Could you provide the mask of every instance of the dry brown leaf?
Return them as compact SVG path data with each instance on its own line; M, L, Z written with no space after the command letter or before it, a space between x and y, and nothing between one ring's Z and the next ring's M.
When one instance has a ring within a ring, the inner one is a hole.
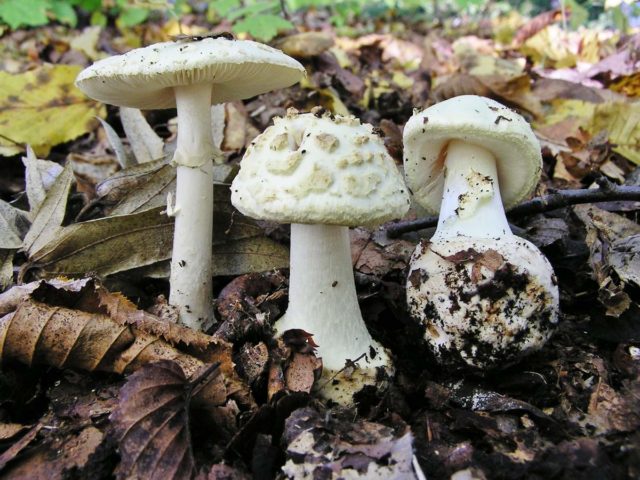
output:
M24 425L16 423L0 423L0 441L4 441L9 440L16 436L18 434L22 432L26 429L32 428L32 425Z
M25 448L33 441L41 429L43 425L39 423L31 428L23 437L6 450L0 456L0 470L4 469L8 462L12 460Z
M119 443L121 461L115 473L118 479L143 478L160 478L169 480L189 479L193 476L195 468L189 428L189 408L192 391L198 381L188 385L186 375L177 363L170 361L161 361L146 366L131 375L121 391L120 406L111 417ZM208 368L207 376L211 373Z
M322 370L322 361L312 353L293 353L286 368L284 377L286 386L289 391L310 393L315 383L319 378Z
M310 58L319 55L333 46L334 42L332 35L322 32L310 31L287 36L275 45L288 55L297 58Z
M89 465L92 454L97 450L104 440L104 434L94 426L89 426L78 432L62 432L46 439L44 443L20 456L3 474L3 478L12 479L46 480L66 478L72 470L79 478L83 478L83 469Z
M513 42L513 47L517 48L523 44L528 39L540 31L547 26L557 21L561 14L560 10L557 9L541 13L530 20L519 28Z
M0 359L4 362L11 360L20 362L30 366L36 364L44 364L62 368L74 368L90 371L98 370L120 373L134 370L146 363L163 359L174 359L189 373L194 373L203 363L192 356L183 353L157 337L125 325L118 324L106 315L47 305L33 300L25 300L15 312L0 319Z

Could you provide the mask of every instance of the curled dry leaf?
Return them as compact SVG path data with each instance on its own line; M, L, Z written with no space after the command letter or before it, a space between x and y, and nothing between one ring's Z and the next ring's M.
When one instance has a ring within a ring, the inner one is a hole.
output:
M189 404L195 384L188 384L184 372L177 363L165 360L148 365L131 375L121 391L121 399L119 407L111 417L119 442L121 462L116 471L116 475L118 479L143 478L160 478L169 480L190 479L194 475L195 467L189 427Z
M44 364L62 368L74 368L90 371L105 371L119 373L134 370L146 363L163 359L171 359L177 361L189 374L194 372L203 364L198 359L183 353L159 338L126 325L120 325L104 314L91 313L55 306L51 306L32 300L27 300L20 304L16 311L0 319L0 359L4 362L11 360L17 361L27 365Z

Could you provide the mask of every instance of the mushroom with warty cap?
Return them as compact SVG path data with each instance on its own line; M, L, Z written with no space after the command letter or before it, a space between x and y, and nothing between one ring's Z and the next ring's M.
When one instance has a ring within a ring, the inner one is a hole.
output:
M220 162L223 156L213 143L210 105L218 103L247 98L296 83L304 74L303 66L280 51L257 42L232 40L225 38L206 38L196 41L181 41L160 43L99 61L81 72L75 82L88 96L108 104L143 109L163 109L177 107L179 133L176 150L172 161L177 167L175 206L169 202L167 212L175 216L175 226L170 279L170 303L178 308L181 323L193 328L203 329L213 319L211 266L212 256L213 205L213 160Z
M367 385L380 385L393 371L391 360L383 347L370 336L362 317L358 303L352 267L348 226L373 225L404 215L409 208L409 200L403 180L394 162L387 152L381 138L374 133L371 125L362 124L353 117L334 116L316 109L313 113L299 114L291 109L284 118L275 118L274 124L257 137L242 159L240 171L231 186L233 205L246 215L254 218L291 223L291 252L288 310L275 326L279 334L290 329L302 329L312 334L323 363L323 374L319 382L321 395L340 404L352 404L353 396ZM357 368L344 368L357 359Z
M542 164L539 144L528 123L514 111L490 99L476 96L459 96L437 104L412 116L404 128L405 176L416 201L430 212L440 211L437 229L430 241L421 242L412 256L407 286L407 297L410 313L425 328L425 340L440 362L483 368L512 363L527 353L542 348L557 322L559 297L556 278L548 261L533 244L512 234L504 211L531 194L539 180Z

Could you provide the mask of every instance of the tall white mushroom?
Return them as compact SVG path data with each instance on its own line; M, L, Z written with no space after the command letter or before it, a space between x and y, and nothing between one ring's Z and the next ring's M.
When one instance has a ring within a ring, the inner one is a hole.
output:
M529 125L520 115L493 100L476 96L459 96L435 105L414 115L405 126L404 135L406 180L417 202L432 213L440 210L438 228L430 241L422 242L413 254L407 285L407 298L411 315L425 327L425 340L442 363L463 364L481 368L511 363L527 353L542 347L557 322L559 297L555 276L549 262L533 244L512 234L504 210L530 195L539 180L542 163L539 144Z
M170 279L170 303L179 309L180 322L192 328L202 329L212 321L212 278L211 274L213 213L213 160L221 162L221 154L213 144L210 105L248 97L295 84L305 72L303 66L280 51L256 42L231 40L224 38L207 38L196 41L181 41L160 43L99 61L81 72L75 82L88 96L108 104L143 109L161 109L177 107L179 133L173 163L177 168L175 205L168 205L168 211L175 216L175 226Z
M357 119L329 115L316 109L316 113L299 114L291 110L285 118L279 118L256 139L243 158L240 171L232 185L232 203L243 213L251 217L291 223L291 255L288 310L275 326L280 333L290 329L302 329L312 334L323 363L323 374L320 382L322 395L341 404L352 404L354 395L366 385L380 384L393 371L391 362L383 347L370 336L362 317L357 299L351 260L348 226L373 225L404 215L409 207L408 194L395 163L370 125L361 125ZM350 361L357 361L357 368L346 368Z

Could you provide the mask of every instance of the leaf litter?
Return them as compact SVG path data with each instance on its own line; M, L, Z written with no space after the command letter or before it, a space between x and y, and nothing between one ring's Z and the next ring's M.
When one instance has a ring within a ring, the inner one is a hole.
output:
M543 146L544 174L537 193L550 193L563 188L589 188L601 175L625 184L634 177L639 160L637 36L585 29L579 34L558 27L563 15L556 9L529 20L514 14L479 23L411 24L411 29L398 26L378 33L374 24L358 18L351 27L355 37L329 26L321 8L294 14L292 23L311 26L273 42L303 62L310 73L304 84L219 108L212 116L226 119L221 142L225 163L216 167L216 229L214 246L218 323L211 335L184 329L163 309L173 224L163 213L176 176L168 161L175 142L173 112L119 112L79 97L72 84L73 72L108 49L123 51L143 42L164 41L176 22L144 24L134 31L87 27L82 34L56 26L5 34L2 85L23 86L50 72L37 99L0 97L1 111L20 121L0 125L0 151L10 173L0 184L0 284L1 346L2 473L6 478L131 477L155 467L176 478L318 478L574 478L632 478L638 475L640 327L637 202L606 202L593 206L575 206L513 220L516 227L544 250L558 274L564 319L546 349L505 370L482 375L440 370L418 342L421 334L408 320L404 304L404 273L413 247L430 232L409 233L399 240L363 228L352 231L352 257L363 315L373 335L394 354L398 371L394 385L382 398L366 399L352 412L329 409L312 396L322 362L314 353L312 332L289 332L286 342L274 339L271 325L287 308L288 228L244 218L229 203L228 188L243 152L252 139L290 106L305 110L320 104L337 112L350 113L381 128L388 151L400 162L402 156L401 129L413 110L461 94L484 94L515 108L530 119ZM192 399L194 375L218 363L213 379ZM29 103L23 114L14 106Z

